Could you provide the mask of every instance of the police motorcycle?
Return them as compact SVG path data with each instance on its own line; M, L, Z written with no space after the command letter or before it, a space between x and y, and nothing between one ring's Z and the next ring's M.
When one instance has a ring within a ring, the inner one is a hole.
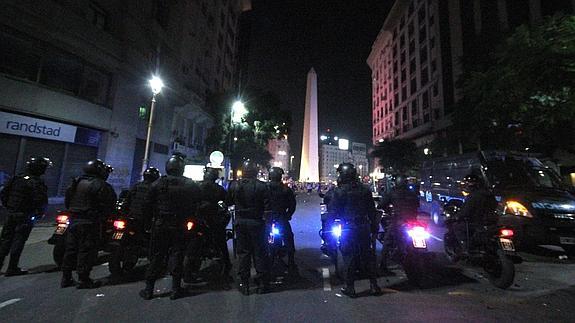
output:
M66 211L58 210L55 221L56 227L53 234L48 240L48 244L53 245L53 259L58 268L60 268L63 262L66 246L66 238L72 215ZM108 219L100 225L98 244L99 242L99 251L109 250L107 245L109 229L108 230L109 223Z
M107 234L110 237L109 242L110 251L109 268L111 274L119 276L134 269L138 262L139 258L147 257L149 252L150 228L141 223L129 215L129 213L125 206L128 191L122 191L118 200L115 213L108 219Z
M212 223L198 217L188 219L185 224L186 234L186 241L188 241L187 254L191 252L191 247L196 248L200 248L199 253L193 252L200 257L194 260L198 261L192 264L190 270L193 271L199 271L203 262L213 260L217 267L214 271L223 272L226 265L221 261L223 256L217 246L215 237L211 228L211 225L227 225L232 217L232 216L222 200L218 204L219 209L217 223ZM230 228L225 230L226 240L233 239L233 232ZM190 243L193 239L194 243Z
M328 256L335 268L335 272L339 275L339 267L340 263L338 250L340 245L342 235L343 225L342 220L337 218L333 219L329 219L327 208L327 202L325 199L325 194L319 193L322 200L320 204L320 210L322 226L318 233L322 241L320 249L324 255Z
M380 224L383 231L378 232L377 236L377 240L383 245L382 256L402 267L409 281L415 285L421 287L427 282L429 282L428 272L432 254L428 251L428 243L430 234L425 223L415 220L411 220L405 221L394 227L393 222L395 218L393 205L386 205L379 209L381 216ZM388 232L393 229L396 232ZM386 234L388 236L386 241Z
M445 252L449 260L454 263L458 263L462 262L469 265L482 267L487 274L488 278L492 285L505 290L513 284L515 275L515 264L522 263L522 258L516 253L514 241L514 231L511 227L496 225L488 225L475 228L473 233L470 232L470 225L468 219L457 217L458 213L463 203L459 200L452 200L444 206L445 220L447 231L444 236L444 240ZM467 243L458 240L456 236L456 224L461 223L465 223L466 238Z

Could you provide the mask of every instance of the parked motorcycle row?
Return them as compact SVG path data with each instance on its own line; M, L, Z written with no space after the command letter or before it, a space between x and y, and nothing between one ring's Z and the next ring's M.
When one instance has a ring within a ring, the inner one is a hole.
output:
M448 219L445 223L447 230L444 236L444 251L447 258L453 265L460 268L470 266L482 268L491 283L498 288L505 289L509 287L514 283L515 271L515 264L522 263L522 258L516 253L514 241L514 232L512 228L504 226L485 226L474 232L472 238L469 233L469 225L465 219L458 219L457 213L461 205L456 203L445 204L445 211ZM379 213L380 231L372 237L374 253L376 249L376 241L380 242L383 246L380 258L386 257L386 261L393 262L401 267L410 283L419 287L424 287L433 281L433 264L436 256L428 250L429 240L431 236L426 223L415 220L405 221L396 228L392 228L392 212L389 208L381 206L377 209ZM343 222L337 218L326 221L319 232L322 242L321 251L329 257L335 267L335 271L339 275L341 260L339 249L340 243L345 237L346 228ZM455 233L457 225L464 225L468 243L457 239ZM327 219L327 208L323 201L320 207L322 219ZM388 230L395 230L391 240L386 241L385 237Z

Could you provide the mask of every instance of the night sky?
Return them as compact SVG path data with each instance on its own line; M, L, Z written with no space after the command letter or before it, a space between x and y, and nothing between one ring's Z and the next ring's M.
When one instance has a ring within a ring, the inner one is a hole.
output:
M366 62L373 43L393 2L392 0L371 0L351 1L329 0L253 0L252 23L248 66L243 68L248 84L241 85L272 90L280 96L284 108L292 111L293 123L289 140L292 148L292 154L296 156L294 163L298 166L301 146L307 74L312 66L318 75L318 113L320 134L327 128L331 128L333 133L351 140L369 144L371 140L371 91L370 70Z

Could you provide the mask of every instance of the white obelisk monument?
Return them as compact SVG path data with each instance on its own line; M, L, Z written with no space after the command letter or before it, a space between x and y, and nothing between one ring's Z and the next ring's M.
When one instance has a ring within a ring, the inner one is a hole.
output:
M307 76L307 89L305 105L305 112L303 136L299 182L319 182L319 175L318 126L317 84L317 75L312 67Z

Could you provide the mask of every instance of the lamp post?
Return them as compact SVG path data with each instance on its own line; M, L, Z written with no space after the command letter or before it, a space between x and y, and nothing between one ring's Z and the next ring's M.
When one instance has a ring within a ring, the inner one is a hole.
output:
M150 144L153 121L154 110L156 101L156 95L160 93L164 85L161 79L154 75L150 81L149 79L149 84L152 90L153 95L151 101L150 114L148 122L146 142L142 167L142 173L148 168L149 160L149 148Z
M232 178L235 178L235 173L232 167L232 163L231 159L233 154L232 155L233 142L238 140L235 134L235 124L240 124L245 116L248 112L244 105L242 101L236 100L231 107L230 122L231 129L229 137L229 168L232 172Z

